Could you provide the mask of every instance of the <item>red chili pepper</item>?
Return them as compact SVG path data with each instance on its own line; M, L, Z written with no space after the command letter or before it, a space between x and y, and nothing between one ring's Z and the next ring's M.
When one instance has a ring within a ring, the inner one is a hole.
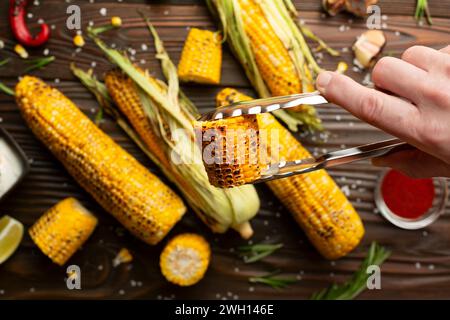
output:
M9 16L10 20L10 24L14 35L17 40L22 44L26 46L32 47L36 47L41 45L45 43L49 39L50 33L50 27L46 24L41 24L41 29L39 33L35 36L31 34L25 22L26 8L28 0L10 0Z

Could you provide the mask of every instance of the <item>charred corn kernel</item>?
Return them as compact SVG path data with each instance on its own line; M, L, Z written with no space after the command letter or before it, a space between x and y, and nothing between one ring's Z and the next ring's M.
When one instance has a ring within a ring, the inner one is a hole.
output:
M331 259L336 259L345 255L357 246L364 234L364 227L358 214L338 186L325 170L314 172L271 181L267 183L270 188L284 205L288 208L296 220L305 232L310 240L324 257ZM259 132L265 131L268 139L267 146L267 152L272 163L282 161L290 161L310 157L310 153L304 148L298 140L269 113L256 115ZM226 88L217 95L217 105L222 106L227 104L252 99L232 89ZM272 131L277 131L278 141L270 141ZM277 154L271 153L271 147L276 143ZM241 120L250 120L246 117L240 117Z
M242 11L242 17L245 32L250 40L256 63L263 79L273 96L287 95L302 92L301 80L299 75L296 70L295 65L290 56L286 48L275 32L258 3L254 0L238 0L240 6Z
M181 286L190 286L195 284L201 280L207 270L210 260L211 253L209 244L201 235L185 233L177 236L170 240L169 242L163 250L160 257L160 264L161 272L168 281Z
M342 61L338 63L336 70L336 72L343 74L348 70L348 64L346 62Z
M74 198L67 198L54 206L41 216L29 230L29 234L35 243L41 250L46 255L55 263L62 266L83 244L87 240L94 230L97 224L97 218L93 215Z
M222 39L219 33L206 30L201 30L196 28L192 28L189 33L183 49L180 61L178 67L178 75L181 81L190 82L188 81L207 84L219 84L221 75L222 53L222 47L221 43Z
M85 45L85 41L83 37L83 36L78 34L74 36L73 41L74 45L78 47L83 47Z
M34 77L24 76L16 87L16 101L25 120L34 133L53 153L64 165L70 174L109 212L133 234L149 244L156 244L162 239L183 215L186 209L181 199L168 187L105 134L68 99L60 92Z
M111 18L111 25L115 27L119 27L122 26L122 19L120 17L116 16L115 16Z
M127 248L122 248L118 253L114 259L113 262L113 266L116 267L120 265L120 264L127 263L131 262L133 260L133 256L132 255Z
M224 188L239 186L256 180L261 175L260 165L258 158L258 154L259 144L257 118L249 116L242 116L221 120L207 122L201 122L202 143L203 157L205 168L207 172L209 180L212 185Z
M22 45L18 44L16 44L14 48L14 51L23 59L27 59L29 56L28 52L26 50Z

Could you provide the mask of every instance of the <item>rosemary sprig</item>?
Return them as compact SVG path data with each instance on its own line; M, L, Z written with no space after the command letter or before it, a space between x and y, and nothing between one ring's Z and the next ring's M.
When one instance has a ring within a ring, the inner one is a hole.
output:
M1 67L7 64L7 62L8 64L10 60L11 59L7 58L0 61L0 67Z
M111 24L106 24L108 25L104 25L97 27L88 27L88 32L94 35L98 35L102 33L116 28L116 27Z
M238 247L238 250L243 258L245 263L252 263L260 260L270 255L279 249L283 247L283 244L258 244Z
M416 8L415 12L415 16L414 16L417 22L423 21L422 20L425 15L428 24L431 25L432 25L432 20L428 5L428 1L426 0L417 0Z
M361 293L367 287L367 280L370 275L367 272L367 268L371 265L376 265L380 266L390 255L390 251L379 245L375 242L373 242L366 257L358 270L349 281L341 285L334 284L328 288L315 293L311 298L313 300L349 300L353 299Z
M275 271L270 273L266 275L258 277L251 277L249 278L249 282L254 283L259 283L264 284L270 286L275 289L282 289L293 283L297 282L297 280L293 278L279 277L276 276L281 272L278 270Z
M54 56L50 56L48 57L44 57L26 61L26 63L31 64L28 68L25 69L25 73L27 73L37 69L41 69L55 60L55 58Z
M0 82L0 91L8 95L13 96L15 95L14 91L10 88L4 84Z

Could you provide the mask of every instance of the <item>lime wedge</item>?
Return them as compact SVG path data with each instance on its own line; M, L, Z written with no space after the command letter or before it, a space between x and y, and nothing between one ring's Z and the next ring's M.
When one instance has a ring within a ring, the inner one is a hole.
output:
M15 251L19 245L23 236L23 225L18 221L6 215L0 219L0 264L7 260Z

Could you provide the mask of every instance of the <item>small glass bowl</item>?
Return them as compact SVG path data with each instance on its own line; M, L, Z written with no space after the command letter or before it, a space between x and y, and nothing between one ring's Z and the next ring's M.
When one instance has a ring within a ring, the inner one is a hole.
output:
M389 170L385 170L379 178L375 192L375 202L381 214L390 222L394 225L403 229L412 230L420 229L428 226L438 219L445 211L449 191L446 179L440 178L433 178L435 190L435 196L432 207L425 213L416 219L408 219L397 215L390 210L382 197L381 188L384 178Z

